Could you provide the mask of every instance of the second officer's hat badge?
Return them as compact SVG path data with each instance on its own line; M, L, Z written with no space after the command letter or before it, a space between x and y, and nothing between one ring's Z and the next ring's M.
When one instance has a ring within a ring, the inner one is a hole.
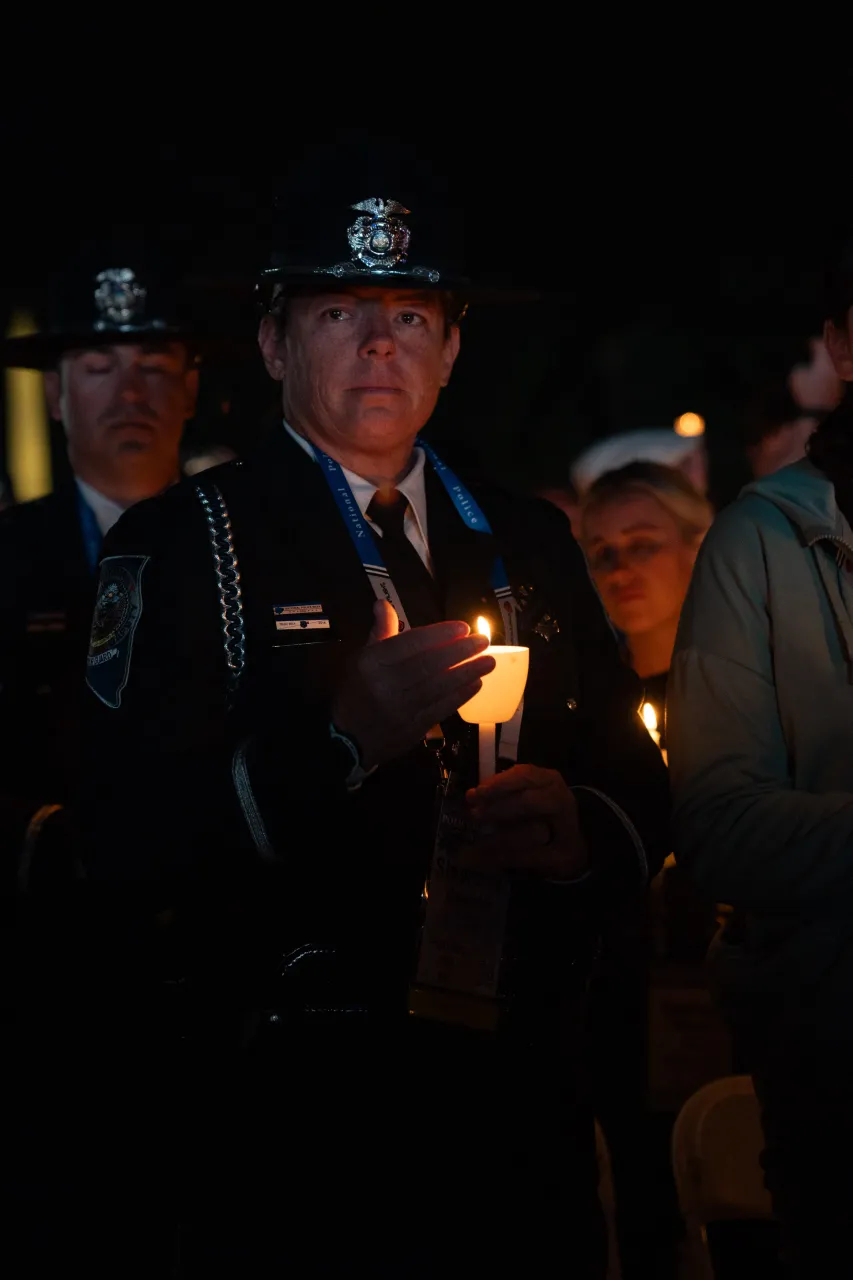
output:
M147 290L136 280L135 273L129 268L116 268L103 270L96 276L95 303L100 317L93 327L97 330L139 322L143 318L147 294Z

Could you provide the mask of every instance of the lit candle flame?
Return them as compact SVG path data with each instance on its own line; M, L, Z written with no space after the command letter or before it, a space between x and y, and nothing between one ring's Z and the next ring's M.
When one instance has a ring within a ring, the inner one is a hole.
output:
M479 634L484 635L490 642L491 634L490 624L486 618L479 616L477 619L476 627Z
M650 733L654 733L657 729L658 725L657 716L652 704L647 702L642 705L641 715L646 728Z

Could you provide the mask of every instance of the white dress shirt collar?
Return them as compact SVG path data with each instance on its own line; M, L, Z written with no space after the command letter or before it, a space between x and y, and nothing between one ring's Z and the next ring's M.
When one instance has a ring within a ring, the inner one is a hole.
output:
M92 511L101 534L105 536L116 523L124 512L125 507L99 492L90 485L75 476L75 481L82 496Z
M413 463L407 475L395 487L409 499L409 507L406 514L405 528L407 536L426 566L431 570L428 543L427 508L425 486L425 455L423 449L415 448L413 456ZM378 488L372 482L345 468L341 467L361 512L368 520L367 509ZM283 427L308 456L316 461L311 442L296 432L285 419ZM381 534L381 530L373 525L374 532Z

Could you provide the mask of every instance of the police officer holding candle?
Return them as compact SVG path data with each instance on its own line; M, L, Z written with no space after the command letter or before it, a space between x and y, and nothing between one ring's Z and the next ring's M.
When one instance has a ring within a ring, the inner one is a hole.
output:
M464 310L480 296L453 255L454 216L424 216L402 181L374 190L342 173L316 198L282 202L277 250L261 282L260 353L282 392L283 422L257 455L218 468L126 513L105 544L88 660L90 767L81 806L90 881L127 923L111 957L117 972L160 965L167 944L189 999L184 1041L200 1054L177 1117L194 1160L186 1255L205 1274L261 1274L262 1264L298 1255L305 1274L330 1275L356 1263L381 1276L452 1274L457 1266L546 1268L556 1250L582 1275L605 1275L592 1116L584 1101L579 1020L600 924L612 905L641 891L668 849L665 769L637 713L641 688L625 666L568 525L555 509L458 476L421 436L459 352ZM494 661L473 625L488 618L494 642L529 649L529 676L520 712L497 729L499 772L477 783L477 730L457 715L491 677ZM433 901L455 908L435 928Z

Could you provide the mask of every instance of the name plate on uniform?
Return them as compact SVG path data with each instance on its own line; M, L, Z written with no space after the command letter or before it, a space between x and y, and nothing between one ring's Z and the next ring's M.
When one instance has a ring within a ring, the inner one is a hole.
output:
M330 630L330 619L325 615L322 602L287 605L276 605L273 609L276 631Z
M468 865L464 854L472 836L462 789L454 787L451 779L445 792L426 895L424 922L415 982L410 991L410 1013L490 1031L496 1027L499 1013L499 982L510 893L509 879Z
M284 619L276 619L276 630L281 631L320 630L328 630L330 626L330 621L326 618L314 618L296 619L286 618Z

